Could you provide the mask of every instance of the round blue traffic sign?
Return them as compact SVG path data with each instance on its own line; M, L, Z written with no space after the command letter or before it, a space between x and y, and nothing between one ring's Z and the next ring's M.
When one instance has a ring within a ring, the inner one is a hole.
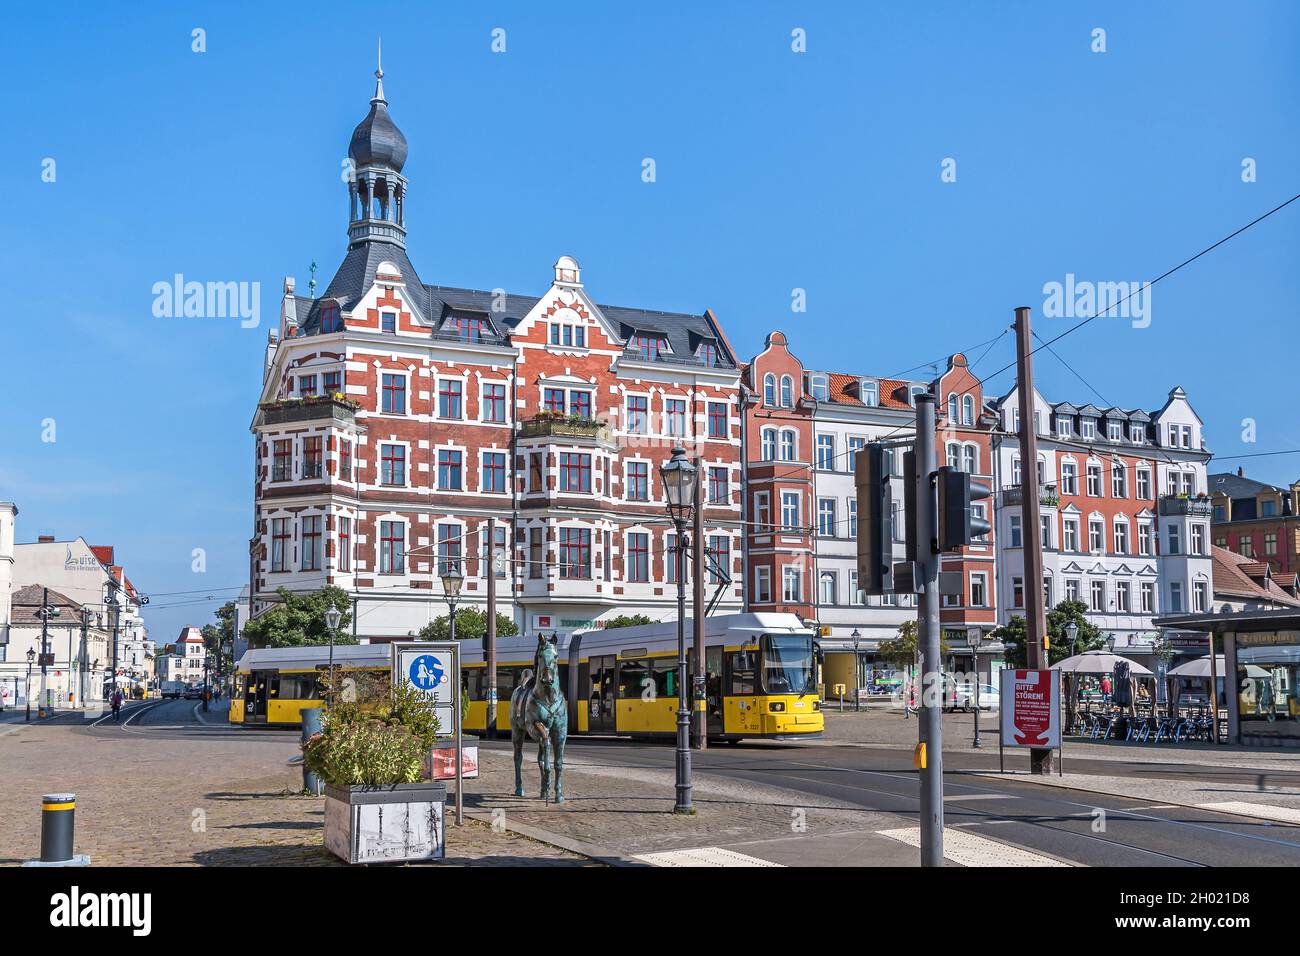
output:
M412 661L408 670L409 679L416 688L422 690L432 690L446 679L443 664L437 657L427 654L419 656Z

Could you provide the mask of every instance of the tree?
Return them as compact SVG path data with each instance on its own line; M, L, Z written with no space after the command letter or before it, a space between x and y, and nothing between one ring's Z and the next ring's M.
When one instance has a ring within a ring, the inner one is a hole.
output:
M914 620L907 620L900 626L897 638L880 642L878 657L898 669L906 669L916 665L919 659L918 650L918 623ZM949 654L948 645L940 638L940 656Z
M631 615L619 615L608 619L602 624L605 630L616 628L645 625L654 623L650 617L644 614L635 614Z
M1063 601L1047 614L1047 628L1049 643L1047 666L1051 666L1072 655L1101 647L1103 642L1098 628L1086 619L1088 607L1081 601ZM1008 623L990 632L990 638L1000 641L1006 645L1005 661L1010 667L1027 668L1027 654L1028 632L1026 619L1022 616L1013 616ZM1078 626L1076 641L1072 650L1065 631L1066 625L1072 621Z
M351 620L351 599L347 592L335 586L328 586L315 592L299 593L282 588L276 590L281 601L246 623L243 632L251 648L267 648L321 645L330 643L330 635L325 622L325 614L332 603L342 615L335 637L335 644L356 644L349 631Z
M465 606L456 612L456 641L482 641L486 635L487 625L487 611ZM445 641L450 639L449 615L443 615L421 628L417 635L418 639ZM516 623L509 617L497 612L496 623L498 637L516 636L519 632Z

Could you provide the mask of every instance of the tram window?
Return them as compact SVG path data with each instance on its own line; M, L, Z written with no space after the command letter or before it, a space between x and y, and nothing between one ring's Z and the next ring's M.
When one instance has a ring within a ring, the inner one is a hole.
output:
M280 698L280 675L275 674L268 675L265 683L267 696Z
M518 667L498 666L497 671L498 700L509 697L517 686L521 671Z
M289 700L314 699L316 679L314 675L286 675L280 675L278 682L278 698Z
M470 701L480 701L486 699L485 681L486 675L486 668L462 668L462 685L468 691Z
M730 695L750 695L755 693L756 681L756 673L754 667L754 655L746 652L733 652L728 655L728 660L730 676Z
M645 690L644 682L648 673L648 661L642 660L625 660L619 662L619 699L640 699Z
M661 658L653 660L653 674L656 698L677 698L677 660L669 658Z

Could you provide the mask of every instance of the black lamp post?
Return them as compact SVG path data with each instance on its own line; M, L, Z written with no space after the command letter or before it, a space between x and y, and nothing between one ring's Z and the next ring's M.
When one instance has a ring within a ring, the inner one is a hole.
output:
M203 685L202 708L204 712L208 712L209 708L210 688L209 670L210 654L205 653L203 661Z
M679 652L677 690L679 704L677 714L676 768L676 794L675 813L693 813L692 798L692 773L689 743L689 716L687 696L687 660L685 640L685 579L686 529L693 516L694 489L697 478L696 468L686 456L685 449L679 444L673 450L672 458L661 467L661 478L665 493L667 508L676 530L676 573L678 589L678 636ZM696 573L704 573L698 567Z
M26 699L26 710L25 721L30 723L30 714L31 710L30 705L32 669L36 657L36 653L34 649L29 649L26 654L28 666L27 671L27 677L25 697Z
M332 709L335 684L334 661L334 649L337 629L341 620L341 614L332 601L329 608L325 614L325 620L329 634L329 673L328 696L326 702L327 709Z
M463 576L459 568L459 561L447 561L440 576L449 607L449 640L456 641L456 607L463 580Z
M1075 655L1076 651L1077 637L1079 628L1077 623L1072 620L1066 624L1064 628L1067 640L1070 646L1071 657Z
M978 661L980 649L984 634L982 628L976 627L967 632L972 658L975 678L974 693L974 711L973 748L982 748L980 725L980 716L981 678Z
M855 712L860 712L862 672L861 660L859 654L861 634L855 627L851 635L855 664L855 685L854 689L855 703Z

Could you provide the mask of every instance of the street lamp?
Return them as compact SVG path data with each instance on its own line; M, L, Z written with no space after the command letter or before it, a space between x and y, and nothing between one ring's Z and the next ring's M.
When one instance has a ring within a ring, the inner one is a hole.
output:
M677 445L673 450L672 456L661 468L661 479L665 493L667 509L676 531L676 572L678 592L678 614L677 623L679 652L677 690L679 704L677 714L676 768L676 792L675 813L693 813L692 800L692 774L689 744L689 712L687 708L687 660L685 642L685 586L686 528L692 517L695 485L697 474L695 467L686 456L684 447ZM697 568L696 573L703 573L703 569Z
M1078 630L1078 623L1072 620L1066 624L1064 628L1067 640L1070 646L1071 656L1075 655Z
M26 712L25 721L30 723L30 702L31 688L32 668L36 657L36 653L34 649L29 649L26 654L28 666L27 671L27 678L25 694L26 704Z
M459 568L459 562L449 561L444 565L444 569L440 576L449 607L449 640L456 641L456 605L463 581L463 576Z
M973 663L973 668L975 675L974 700L974 731L973 748L982 748L980 725L980 704L981 678L978 663L979 652L984 635L982 628L976 627L968 632L968 637Z
M852 643L854 651L855 669L855 712L860 712L860 704L861 700L860 689L862 670L859 653L861 633L855 628L851 634Z
M334 648L337 629L341 620L341 614L332 601L330 606L325 614L325 620L329 634L329 695L326 701L327 708L332 710L335 677L334 670Z
M1116 642L1116 637L1113 633L1109 633L1106 639L1106 644L1109 652L1114 653Z

